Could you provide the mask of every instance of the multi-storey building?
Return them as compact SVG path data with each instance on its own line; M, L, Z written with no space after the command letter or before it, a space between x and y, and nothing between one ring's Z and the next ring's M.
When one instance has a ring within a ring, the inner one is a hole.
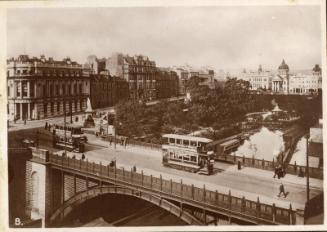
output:
M188 81L190 77L190 73L182 68L177 68L173 70L176 72L176 73L178 77L179 83L178 82L179 88L179 95L185 95L187 91L186 92L187 88L187 81Z
M243 71L240 77L245 80L250 82L251 89L256 90L261 89L270 90L275 93L284 94L310 94L317 93L322 87L322 82L321 69L317 63L312 70L312 74L309 75L300 73L295 75L289 73L289 67L283 59L281 64L278 69L278 74L274 75L269 71L263 71L260 64L258 71L254 72L254 71L247 72Z
M272 76L273 76L271 72L267 70L263 70L261 65L259 65L259 67L257 71L251 71L247 72L244 70L242 74L243 76L242 80L243 79L250 82L250 88L253 90L263 89L266 90L271 89L271 84Z
M26 120L39 119L62 115L66 112L82 112L86 107L86 102L89 95L89 73L83 69L81 65L73 61L69 58L66 58L61 61L56 61L51 58L46 59L45 56L31 58L26 55L20 55L17 59L12 58L7 61L7 80L8 110L9 120Z
M283 93L288 94L289 92L289 85L290 79L289 70L289 66L286 64L284 58L281 64L278 68L278 74L272 78L272 91L278 93Z
M322 82L321 69L319 65L315 65L315 66L312 70L312 74L310 75L298 74L290 77L290 85L289 89L291 94L310 94L317 93L322 87Z
M126 80L129 84L129 90L130 98L133 99L145 100L146 101L155 99L156 95L156 71L157 71L155 62L148 59L148 57L140 55L132 57L127 55L116 53L109 58L106 63L106 69L113 75L121 77Z
M92 74L100 74L101 72L106 70L106 60L105 58L99 59L94 55L91 55L87 57L87 61L86 63L87 65L90 69Z
M101 108L113 106L117 103L122 100L128 99L129 95L129 91L128 84L125 80L119 77L109 75L108 72L103 71L99 74L90 74L90 98L91 104L93 108Z
M176 96L178 96L179 90L179 80L178 76L176 72L166 68L158 68L158 70L156 76L156 86L157 98L168 98Z

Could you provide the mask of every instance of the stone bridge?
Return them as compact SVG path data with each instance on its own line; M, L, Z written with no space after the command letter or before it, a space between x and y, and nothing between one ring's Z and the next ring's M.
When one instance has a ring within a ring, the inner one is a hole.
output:
M29 148L32 154L26 165L26 188L28 188L26 196L26 208L30 215L31 219L42 219L42 227L60 227L61 223L73 210L78 208L83 203L98 196L106 194L117 194L135 197L151 203L171 213L190 225L199 225L218 224L218 220L226 220L230 223L244 224L277 225L303 224L303 220L291 206L287 209L261 203L259 200L253 201L232 196L231 192L226 194L206 189L205 185L199 188L193 185L183 184L182 180L178 182L163 179L161 175L159 176L146 175L141 171L128 170L90 162L51 154L46 150Z

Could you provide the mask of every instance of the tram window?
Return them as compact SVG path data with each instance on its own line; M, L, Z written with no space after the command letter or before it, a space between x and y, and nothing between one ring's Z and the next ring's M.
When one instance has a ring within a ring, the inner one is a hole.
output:
M192 141L190 142L191 146L195 146L193 147L197 146L197 142L196 141Z
M183 145L185 146L189 146L189 140L183 140Z
M176 139L176 144L182 144L182 140L180 139Z
M175 139L173 138L169 138L169 143L174 144L175 143Z
M192 162L196 162L196 156L191 156L190 159Z
M188 156L184 156L184 158L182 158L186 161L189 161L190 159L190 157Z
M168 144L168 138L164 137L163 140L163 144Z

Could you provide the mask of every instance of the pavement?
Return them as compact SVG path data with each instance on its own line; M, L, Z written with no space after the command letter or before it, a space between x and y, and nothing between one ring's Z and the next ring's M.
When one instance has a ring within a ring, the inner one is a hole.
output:
M23 121L16 121L16 123L15 123L11 121L9 123L8 131L17 131L21 130L28 129L43 127L45 126L45 122L47 122L51 124L56 124L63 123L64 119L64 116L60 116L58 117L54 117L45 119L26 121L26 124L25 125ZM97 112L105 112L110 110L114 108L112 107L108 107L104 108L96 109ZM73 118L76 116L80 116L85 114L83 112L81 113L75 113L73 114ZM70 115L67 115L66 118L67 122L70 122Z
M293 209L304 209L306 198L306 179L292 175L287 175L281 179L273 179L273 172L264 170L246 167L238 171L236 165L228 164L219 162L215 163L215 168L218 172L210 176L206 176L170 168L162 166L162 155L161 150L129 145L126 148L118 144L115 150L113 144L110 146L108 142L95 137L94 135L88 135L88 144L86 148L85 157L91 162L101 163L105 165L109 164L111 160L115 159L119 168L123 167L127 170L131 169L135 164L139 173L142 169L145 175L151 175L159 177L162 174L163 179L171 179L179 183L182 178L183 183L196 186L202 189L205 184L205 188L213 191L217 190L226 194L230 191L233 196L242 197L255 201L259 198L262 203L270 204L275 203L277 207L289 208L291 203ZM310 199L323 191L323 180L310 178ZM278 197L280 183L284 184L286 192L289 192L286 198L282 197ZM75 155L77 159L81 159L81 154L68 153L68 157Z

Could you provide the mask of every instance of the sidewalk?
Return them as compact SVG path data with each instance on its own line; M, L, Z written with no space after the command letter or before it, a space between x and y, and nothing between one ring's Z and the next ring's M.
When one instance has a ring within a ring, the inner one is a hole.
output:
M295 175L287 174L282 178L280 179L276 178L273 178L275 172L271 171L265 170L248 167L244 167L240 170L237 169L237 165L234 165L225 170L227 172L237 172L243 175L255 176L258 177L267 178L268 181L272 181L278 183L283 182L281 183L285 183L297 185L301 185L306 186L306 178L304 177L299 177ZM309 178L310 188L324 189L323 188L323 180L313 178Z

